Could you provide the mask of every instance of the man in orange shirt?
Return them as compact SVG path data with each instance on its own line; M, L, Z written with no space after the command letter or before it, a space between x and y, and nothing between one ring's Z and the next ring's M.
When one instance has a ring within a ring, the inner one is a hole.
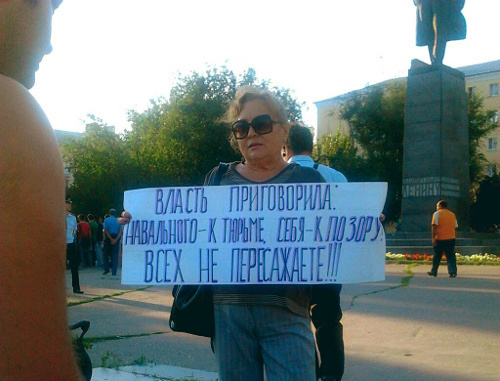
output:
M455 251L455 230L458 226L455 214L447 209L447 202L444 200L439 200L436 206L437 211L433 215L431 224L432 234L432 242L434 249L433 265L431 270L427 275L436 277L438 269L443 253L446 254L448 271L450 278L456 278L457 274Z

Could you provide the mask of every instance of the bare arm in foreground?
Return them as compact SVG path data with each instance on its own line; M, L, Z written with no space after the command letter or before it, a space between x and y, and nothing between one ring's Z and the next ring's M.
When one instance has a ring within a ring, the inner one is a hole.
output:
M26 89L11 79L0 74L0 170L0 380L81 380L73 355L67 324L64 268L65 260L65 216L64 203L65 189L62 162L52 129L42 110Z

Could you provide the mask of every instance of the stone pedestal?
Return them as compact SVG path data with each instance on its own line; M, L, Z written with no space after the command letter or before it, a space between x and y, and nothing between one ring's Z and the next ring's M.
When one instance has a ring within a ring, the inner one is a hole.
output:
M430 232L431 218L438 200L443 199L448 200L448 208L456 214L460 230L469 231L469 160L468 147L468 97L465 90L464 74L457 70L444 66L430 66L418 60L413 60L409 72L405 111L402 211L401 232Z

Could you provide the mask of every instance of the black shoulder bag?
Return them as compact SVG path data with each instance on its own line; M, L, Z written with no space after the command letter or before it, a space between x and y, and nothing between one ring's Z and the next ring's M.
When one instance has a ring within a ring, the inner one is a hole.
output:
M213 337L215 329L213 301L210 286L202 285L175 285L172 292L174 299L169 320L169 325L172 331L181 332L207 337ZM228 164L224 163L220 163L214 178L210 185L219 185L222 177L228 168Z

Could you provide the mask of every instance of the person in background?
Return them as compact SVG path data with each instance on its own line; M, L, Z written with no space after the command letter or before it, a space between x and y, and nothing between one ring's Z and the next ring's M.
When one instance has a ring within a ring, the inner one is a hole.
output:
M110 209L109 214L110 216L104 220L104 233L105 237L104 244L104 249L108 256L108 258L111 257L111 271L113 276L115 276L117 272L118 258L120 243L121 236L123 231L123 227L119 223L117 218L115 209ZM105 260L104 263L104 276L110 272L109 261Z
M77 228L77 220L75 216L71 213L72 206L72 202L68 199L66 201L66 208L67 212L66 221L66 253L72 277L72 283L73 293L80 294L85 293L80 289L79 274L80 257L78 251L76 240Z
M443 253L447 254L446 255L449 277L454 278L457 276L457 271L455 249L456 228L458 227L457 220L455 214L448 209L448 203L444 200L439 200L436 206L437 211L433 213L431 224L432 238L432 244L434 248L433 264L431 270L427 275L436 277Z
M96 236L96 254L98 262L98 266L104 266L103 246L104 234L103 219L100 215L97 219L97 224L98 226Z
M109 271L110 267L111 269L111 257L110 248L105 245L105 240L104 221L102 222L103 226L103 231L102 229L103 235L103 267L104 269L108 269L108 272L104 272L103 275L105 275L110 272ZM111 216L109 214L105 214L104 216L104 220L106 220L106 219Z
M77 234L78 241L78 245L81 259L83 267L92 267L93 265L91 250L91 228L89 224L85 220L85 216L82 214L78 214L78 236Z
M285 158L290 163L295 163L302 166L314 168L322 175L326 182L337 183L343 183L347 182L346 177L340 172L334 169L321 164L315 163L311 156L313 148L313 136L310 129L299 124L293 124L290 128L287 142L285 146Z
M53 11L61 4L61 0L1 0L0 6L0 253L0 381L33 380L72 381L82 380L73 353L68 327L65 282L66 236L65 229L65 183L63 166L60 152L53 129L40 106L28 91L34 84L36 71L43 57L51 51L51 28Z
M342 313L340 301L341 284L313 285L313 294L311 304L311 317L315 330L316 343L319 354L319 362L316 375L323 381L340 381L343 377L345 365L345 354L343 336L343 327L341 323ZM332 168L314 162L311 156L313 148L313 136L309 128L294 123L290 128L285 148L285 157L288 163L295 163L299 165L316 169L327 182L338 183L343 183L347 182L346 176Z
M97 261L97 266L101 266L102 265L102 261L97 252L97 243L98 225L93 214L88 214L87 219L89 223L91 230L91 246L92 260L93 266L95 266Z
M284 380L291 381L315 381L315 346L310 324L309 307L311 300L311 287L300 285L224 285L213 287L213 294L215 325L215 352L221 381L251 380L262 381L265 376L268 381ZM248 86L244 86L237 90L235 97L226 114L225 120L232 128L232 142L243 155L244 161L230 163L219 184L214 183L220 167L215 168L206 176L205 185L275 184L284 183L316 183L325 181L317 171L284 161L281 151L287 139L289 125L284 107L275 96L266 90Z

